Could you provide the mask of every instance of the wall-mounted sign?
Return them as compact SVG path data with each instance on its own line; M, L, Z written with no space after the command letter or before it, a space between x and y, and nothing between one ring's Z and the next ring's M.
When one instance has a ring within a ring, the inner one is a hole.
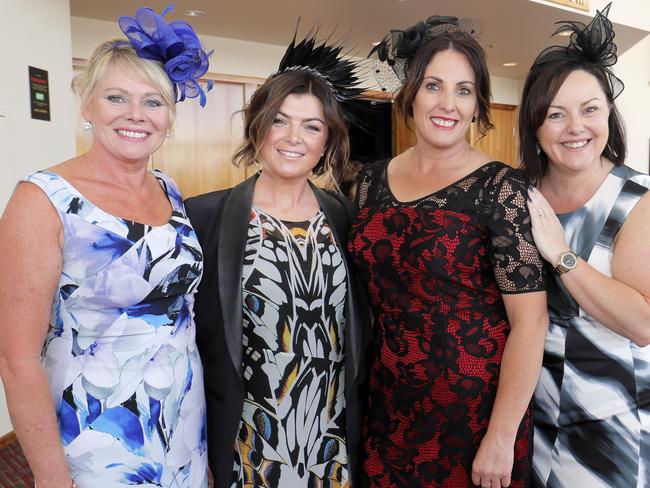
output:
M29 66L30 95L31 109L31 118L41 120L50 121L50 101L49 90L48 71Z
M589 4L590 0L545 0L551 3L553 3L571 7L582 10L589 12Z

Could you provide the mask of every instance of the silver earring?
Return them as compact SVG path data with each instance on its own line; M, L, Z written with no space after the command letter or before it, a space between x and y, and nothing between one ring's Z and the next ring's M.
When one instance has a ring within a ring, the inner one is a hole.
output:
M168 128L166 131L166 138L170 138L171 134L171 132Z
M89 130L93 127L90 121L84 121L83 126L84 130Z
M541 147L539 143L539 141L536 142L536 147L537 155L540 156L541 154Z

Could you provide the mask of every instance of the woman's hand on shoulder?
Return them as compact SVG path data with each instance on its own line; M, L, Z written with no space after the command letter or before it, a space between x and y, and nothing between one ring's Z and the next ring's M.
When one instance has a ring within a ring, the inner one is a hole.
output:
M559 262L560 255L570 249L566 242L564 230L553 209L541 193L536 188L532 187L528 190L528 199L527 203L531 219L533 239L539 252L544 259L554 266Z

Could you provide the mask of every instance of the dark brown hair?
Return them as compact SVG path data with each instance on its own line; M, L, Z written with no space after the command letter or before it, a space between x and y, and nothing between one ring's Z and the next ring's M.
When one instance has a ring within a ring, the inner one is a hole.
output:
M313 174L320 175L330 169L337 175L348 161L350 147L348 129L339 104L331 88L315 74L300 70L282 72L271 76L256 90L244 112L244 139L233 156L232 161L236 166L248 166L256 163L265 138L285 99L289 95L311 94L322 102L325 121L328 128L328 139L326 143L325 152L313 170Z
M609 133L608 140L602 155L617 165L623 164L626 156L626 139L624 126L620 115L614 103L613 90L606 72L602 67L592 63L569 58L562 58L533 66L526 79L522 95L519 118L519 129L521 165L533 179L539 179L546 173L548 166L548 158L538 145L537 131L546 119L548 109L552 101L570 73L577 70L582 70L594 76L602 89L610 109L608 123Z
M464 55L472 68L475 75L478 113L477 118L477 126L480 134L485 135L493 126L490 117L491 86L489 73L487 67L484 50L472 36L459 30L442 33L433 37L421 46L413 57L409 60L405 70L406 78L403 85L395 99L399 112L408 124L408 118L413 116L412 106L425 74L426 68L436 54L443 51L452 50Z

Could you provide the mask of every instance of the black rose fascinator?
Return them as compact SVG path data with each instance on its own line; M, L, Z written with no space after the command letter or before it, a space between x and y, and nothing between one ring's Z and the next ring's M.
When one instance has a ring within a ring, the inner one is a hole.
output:
M599 66L605 71L612 90L613 98L617 97L624 90L624 83L609 69L617 62L617 47L614 41L615 34L611 21L607 18L611 6L611 2L602 11L598 11L592 20L588 25L578 21L564 21L558 22L559 26L552 36L556 35L562 32L571 32L569 42L567 46L554 45L547 48L538 55L532 65L531 70L539 68L546 64L557 60L572 59L579 63L588 63Z
M165 71L173 84L177 102L183 101L187 98L199 98L201 106L206 106L206 94L199 84L199 79L207 72L209 65L209 58L213 52L206 53L191 25L184 21L173 21L168 23L164 20L164 16L176 7L172 4L165 8L160 15L149 8L144 7L138 9L133 17L123 16L119 18L119 26L141 58L157 61L161 63ZM212 81L207 81L207 88L208 92L212 87Z
M481 33L481 25L475 20L465 18L461 19L451 16L442 16L434 15L404 30L393 30L376 46L372 50L367 57L376 59L373 71L376 79L383 90L396 91L400 88L406 77L409 63L423 44L433 37L447 32L462 31L477 39Z

